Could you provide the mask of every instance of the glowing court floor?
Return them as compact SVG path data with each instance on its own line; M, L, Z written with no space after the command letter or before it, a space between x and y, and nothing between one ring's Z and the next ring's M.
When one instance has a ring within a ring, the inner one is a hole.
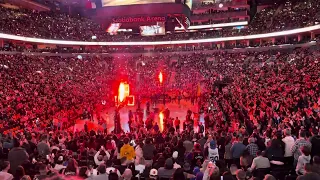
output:
M170 117L174 118L178 117L181 121L181 123L183 123L186 117L187 111L190 110L194 112L198 112L198 104L192 105L190 101L186 101L182 100L179 106L177 103L169 103L165 105L165 108L167 108L170 110ZM120 110L121 125L122 129L126 132L129 131L128 120L128 115L130 109L133 112L135 112L137 107L136 106L132 107L126 106ZM107 128L108 132L109 132L113 131L114 127L114 112L115 108L113 107L102 112L101 117L106 120L107 124ZM76 124L74 128L75 131L81 131L84 129L84 125L87 120L77 120ZM92 128L96 130L98 129L102 129L102 127L98 124L96 116L94 114L94 122L89 124L89 128ZM146 105L142 103L141 107L144 111L144 120L147 118L145 113L146 109ZM164 109L164 105L162 104L158 104L155 106L161 110ZM159 125L159 115L155 113L155 119L158 123ZM200 121L203 122L203 115L200 116ZM151 105L150 110L153 108Z

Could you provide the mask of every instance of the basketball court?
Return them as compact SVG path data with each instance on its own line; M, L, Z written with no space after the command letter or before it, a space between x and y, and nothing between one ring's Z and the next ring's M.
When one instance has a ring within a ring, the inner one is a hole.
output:
M180 120L181 124L180 128L186 117L188 109L189 110L193 112L198 112L198 106L195 102L195 105L192 105L190 101L181 100L180 105L177 103L169 103L164 106L163 104L158 104L154 107L150 106L150 109L155 108L159 108L159 112L167 108L170 110L170 117L174 118L178 117ZM137 108L137 106L126 106L119 110L120 114L121 121L120 121L122 129L126 132L129 132L128 117L129 111L135 112ZM94 122L90 122L89 120L77 120L75 125L74 127L74 131L80 131L84 130L84 125L87 121L89 129L93 129L95 130L102 129L102 126L98 124L98 121L96 115L94 115ZM115 107L113 107L105 110L101 113L101 117L106 120L107 128L109 134L114 128L114 119ZM144 117L143 120L145 121L147 117L146 114L146 104L141 104L141 108L142 108L144 113ZM159 113L155 113L154 116L155 121L159 124L160 124L159 119ZM200 115L200 121L203 122L203 115Z

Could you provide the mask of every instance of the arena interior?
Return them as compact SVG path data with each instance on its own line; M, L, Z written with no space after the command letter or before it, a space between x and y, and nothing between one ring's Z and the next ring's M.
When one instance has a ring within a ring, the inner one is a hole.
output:
M320 180L320 0L0 0L0 180Z

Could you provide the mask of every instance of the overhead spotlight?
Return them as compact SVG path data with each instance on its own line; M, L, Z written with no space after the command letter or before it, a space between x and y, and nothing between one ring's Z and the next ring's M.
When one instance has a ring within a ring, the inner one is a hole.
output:
M222 8L224 6L221 2L219 5L219 8Z

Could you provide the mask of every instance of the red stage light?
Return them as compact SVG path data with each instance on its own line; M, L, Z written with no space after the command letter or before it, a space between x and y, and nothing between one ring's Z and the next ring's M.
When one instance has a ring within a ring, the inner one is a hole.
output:
M160 72L158 77L159 79L159 81L162 85L163 80L163 76L162 72Z
M163 112L160 112L159 115L159 122L160 124L159 125L161 133L163 131L164 123L163 125L164 121L163 123L164 117L164 116Z
M118 93L118 98L119 102L123 102L123 101L125 98L125 85L122 81L119 86Z

